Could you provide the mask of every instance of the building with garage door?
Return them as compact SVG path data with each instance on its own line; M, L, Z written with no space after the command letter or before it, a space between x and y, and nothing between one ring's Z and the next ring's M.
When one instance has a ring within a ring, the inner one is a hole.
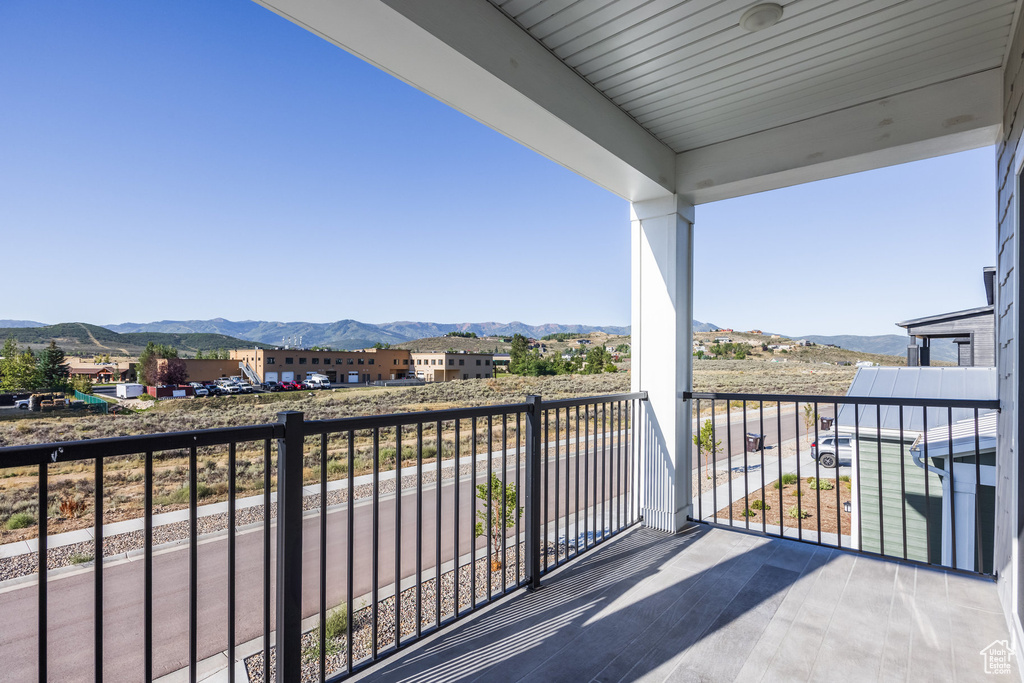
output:
M411 364L410 352L402 349L371 349L355 351L317 351L305 349L266 350L262 349L237 349L230 352L232 360L239 364L239 374L256 383L271 381L283 382L302 381L312 374L321 374L327 376L331 383L350 384L405 378L409 375Z

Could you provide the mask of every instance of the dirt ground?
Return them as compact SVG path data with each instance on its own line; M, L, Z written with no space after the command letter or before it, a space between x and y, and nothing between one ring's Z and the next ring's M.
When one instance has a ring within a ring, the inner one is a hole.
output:
M847 535L851 533L851 515L843 511L842 503L851 500L851 491L849 482L822 479L822 484L838 484L839 494L838 506L836 489L818 491L813 489L806 479L799 482L799 496L796 482L782 486L782 500L780 504L779 491L773 482L765 490L766 510L749 509L749 517L743 517L748 502L741 499L732 505L732 520L741 522L748 518L752 527L761 525L763 520L770 525L780 525L780 511L784 526L798 529L798 521L794 513L798 507L806 516L799 522L803 529L831 533L837 533L837 507L842 523L842 534ZM749 494L749 505L754 506L756 500L761 500L761 490L757 489ZM716 513L720 519L729 519L729 507L724 507Z

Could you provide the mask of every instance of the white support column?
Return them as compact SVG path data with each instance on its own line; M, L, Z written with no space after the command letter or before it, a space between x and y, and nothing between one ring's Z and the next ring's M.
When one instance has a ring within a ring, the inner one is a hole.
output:
M640 507L647 526L671 532L681 530L692 511L692 434L690 401L682 400L683 392L692 390L692 358L693 206L673 195L631 204L632 298L632 391L648 391L648 401L643 403L636 426L643 463L639 485Z

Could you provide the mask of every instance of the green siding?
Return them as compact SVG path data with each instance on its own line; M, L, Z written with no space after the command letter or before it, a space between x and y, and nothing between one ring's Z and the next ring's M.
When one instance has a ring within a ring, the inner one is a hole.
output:
M931 472L927 473L927 497L925 492L926 471L915 464L910 452L911 442L904 442L902 460L899 440L882 438L881 443L881 456L879 460L879 441L872 439L863 439L859 442L860 464L860 492L862 550L921 561L941 562L942 516L942 487L940 478ZM906 548L903 536L904 516L906 520ZM881 491L881 518L879 514L879 491ZM881 465L881 487L879 487L879 461Z

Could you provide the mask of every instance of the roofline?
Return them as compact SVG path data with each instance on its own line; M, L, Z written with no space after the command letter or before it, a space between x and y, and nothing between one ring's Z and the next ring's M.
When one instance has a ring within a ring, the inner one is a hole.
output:
M908 320L896 323L897 326L906 328L910 326L927 323L934 322L941 320L963 317L985 313L994 313L994 305L988 305L983 307L952 312L923 317L921 318Z

